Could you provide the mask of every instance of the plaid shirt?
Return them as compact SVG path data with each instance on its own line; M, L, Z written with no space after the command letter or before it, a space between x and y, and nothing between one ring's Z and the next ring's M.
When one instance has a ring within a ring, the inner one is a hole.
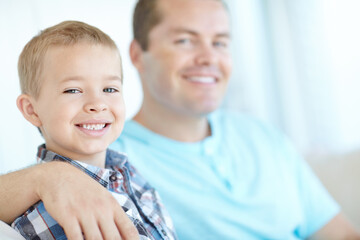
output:
M176 237L171 219L163 207L157 192L143 179L132 165L127 160L127 156L108 149L106 156L106 167L105 169L72 160L45 149L45 145L41 145L38 149L37 159L39 163L43 163L53 161L62 161L67 162L80 169L98 182L110 191L122 207L125 212L135 225L139 233L141 239L176 239ZM23 215L19 217L12 223L12 227L14 228L27 239L67 239L62 227L50 216L46 210L42 201L40 201L28 209Z

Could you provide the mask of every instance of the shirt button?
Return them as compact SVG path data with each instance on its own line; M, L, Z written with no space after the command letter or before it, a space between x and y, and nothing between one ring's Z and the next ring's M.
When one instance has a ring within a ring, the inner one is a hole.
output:
M116 173L112 174L110 177L110 181L113 182L117 180L117 178Z

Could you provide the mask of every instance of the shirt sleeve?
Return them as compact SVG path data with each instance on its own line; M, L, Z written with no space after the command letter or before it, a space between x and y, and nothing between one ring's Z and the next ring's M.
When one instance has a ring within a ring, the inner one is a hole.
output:
M285 141L286 153L292 164L296 182L297 183L300 200L303 212L303 223L296 230L296 234L301 238L307 238L316 232L324 226L341 211L339 206L325 188L307 163L299 155L292 145L286 139Z

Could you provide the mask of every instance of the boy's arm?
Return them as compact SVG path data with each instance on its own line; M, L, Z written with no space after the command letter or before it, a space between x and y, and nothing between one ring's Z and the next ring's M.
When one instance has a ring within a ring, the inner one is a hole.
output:
M66 234L69 239L83 239L82 232L87 239L139 239L138 234L136 229L121 207L108 191L104 187L76 168L66 163L58 162L52 162L35 166L22 170L0 176L0 220L10 223L17 217L22 214L32 205L41 199L44 203L46 209L55 220L63 227Z

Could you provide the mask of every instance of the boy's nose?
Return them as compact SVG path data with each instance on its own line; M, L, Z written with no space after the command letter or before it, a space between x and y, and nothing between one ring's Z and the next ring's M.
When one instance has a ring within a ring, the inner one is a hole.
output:
M104 102L99 99L92 99L92 101L89 101L84 107L86 112L91 113L99 112L107 110L107 106Z

